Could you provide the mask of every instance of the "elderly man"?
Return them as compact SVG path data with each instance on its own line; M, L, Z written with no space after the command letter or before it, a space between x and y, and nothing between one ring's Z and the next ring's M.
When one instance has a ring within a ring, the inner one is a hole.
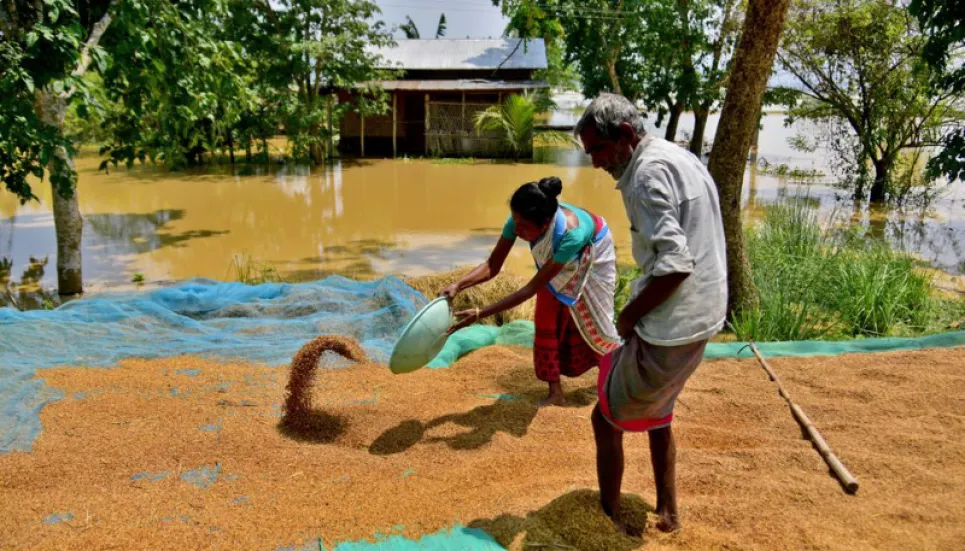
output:
M631 299L619 315L617 325L624 344L601 360L598 387L599 401L592 416L597 449L597 466L602 508L620 527L620 494L624 467L623 431L648 432L657 496L658 528L667 532L679 529L675 484L676 450L671 428L674 404L685 383L701 362L706 342L722 328L725 319L727 296L724 234L716 186L700 160L682 147L646 133L643 120L635 106L622 96L603 94L591 103L574 129L595 167L607 171L617 182L631 226L632 254L643 275L633 283Z

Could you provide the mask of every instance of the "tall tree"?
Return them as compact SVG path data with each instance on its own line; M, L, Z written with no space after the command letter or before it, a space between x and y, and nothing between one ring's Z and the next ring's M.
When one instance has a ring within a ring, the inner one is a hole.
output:
M641 101L649 111L656 111L659 127L667 120L666 139L675 140L680 116L687 108L695 112L695 130L691 139L694 150L700 150L709 113L720 101L740 27L742 8L741 0L593 0L589 2L573 0L502 0L503 12L510 17L510 27L531 37L534 27L555 31L547 36L562 41L565 51L564 63L577 67L584 96L592 97L604 91L619 93L634 101Z
M161 64L132 78L124 72L117 76L129 84L117 87L125 102L131 103L128 113L147 113L126 120L110 149L114 158L130 161L145 155L162 158L173 164L181 153L197 162L203 153L224 145L232 148L237 138L249 149L252 140L258 140L267 160L267 140L283 126L294 158L317 163L324 161L328 122L350 107L370 114L385 111L385 94L373 87L369 98L354 105L334 106L334 89L389 77L377 68L377 56L367 48L392 43L383 23L371 21L380 12L375 4L367 0L219 0L194 18L195 23L177 35L150 41L146 49L156 48ZM173 90L154 83L171 80L179 84ZM204 74L192 75L191 67L202 67ZM190 0L195 3L214 0Z
M741 195L747 158L757 123L761 104L769 76L771 75L780 37L784 27L790 0L749 0L741 37L736 51L726 96L709 163L709 170L718 186L726 240L728 271L728 308L731 318L753 309L759 301L751 276L751 271L744 246L743 229L741 217Z
M639 16L645 0L593 0L578 2L570 0L562 4L557 14L564 31L567 63L575 63L579 67L584 96L592 97L605 90L622 95L635 102L643 95L641 76L644 60L632 47L639 42L639 34L645 23Z
M0 30L3 36L0 51L3 69L0 79L0 126L5 129L0 139L0 173L7 188L19 196L21 202L36 199L27 178L31 176L41 178L48 175L52 186L53 208L57 246L58 291L64 295L74 295L83 291L81 244L83 223L76 194L76 176L72 159L73 150L64 133L64 125L69 101L83 102L86 95L83 78L94 60L102 60L99 43L110 25L116 2L70 2L66 0L48 0L44 2L12 1L0 3Z
M730 60L740 32L740 0L712 0L708 1L678 0L679 25L683 28L681 34L660 37L665 41L679 41L682 67L679 87L685 96L690 98L690 107L694 114L695 122L689 150L698 155L702 154L706 126L711 110L722 98L729 71Z
M537 72L536 77L545 80L554 88L577 90L577 74L573 64L566 59L564 39L565 33L558 16L558 11L565 0L492 0L494 5L501 5L502 14L509 19L504 35L509 37L532 38L542 38L546 47L547 59L547 69Z
M231 129L250 106L252 99L252 74L239 43L229 35L231 13L225 0L188 0L146 12L142 11L148 5L125 2L120 4L112 32L105 37L104 46L113 53L103 71L104 85L110 100L121 106L106 122L112 128L111 138L102 150L115 165L122 162L130 166L137 160L161 160L173 167L204 163L204 155L231 141Z
M331 90L389 78L391 73L379 69L379 56L369 48L388 46L394 43L383 22L373 20L380 12L378 6L370 0L280 0L270 4L282 6L276 12L282 20L282 31L295 36L288 46L291 56L281 62L289 62L298 88L298 100L289 113L285 125L288 132L302 137L313 162L322 162L322 130L332 98ZM366 116L384 113L388 109L387 94L375 85L365 86L366 95L351 106L342 106L342 110L351 108Z
M932 72L922 58L926 42L915 19L895 0L840 0L832 4L816 0L800 0L793 9L779 55L782 66L799 80L803 87L799 95L804 100L790 105L790 116L827 122L832 128L832 144L842 144L834 149L846 166L855 167L854 192L855 198L865 198L868 166L872 169L870 196L872 202L883 202L889 193L895 168L902 163L904 151L937 145L946 128L957 126L953 101L954 87L935 89L932 85Z
M912 0L909 9L918 19L920 25L927 37L923 56L935 72L934 88L938 90L952 89L959 98L965 93L965 0ZM929 168L933 176L942 174L950 180L957 180L965 182L965 128L960 127L948 131L943 138L942 151L929 161Z

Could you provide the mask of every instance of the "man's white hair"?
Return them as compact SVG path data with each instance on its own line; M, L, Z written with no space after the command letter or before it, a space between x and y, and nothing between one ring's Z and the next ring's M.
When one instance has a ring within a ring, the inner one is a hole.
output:
M622 123L628 123L640 137L646 135L645 121L634 104L624 97L620 95L609 93L602 93L591 102L574 128L574 133L578 138L583 130L589 125L594 128L597 135L604 138L615 140L619 137L619 128Z

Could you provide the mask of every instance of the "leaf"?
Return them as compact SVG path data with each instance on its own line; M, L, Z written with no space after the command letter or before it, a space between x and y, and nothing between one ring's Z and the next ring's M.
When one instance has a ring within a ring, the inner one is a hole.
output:
M32 95L35 91L35 84L32 78L28 75L24 73L22 80L28 90Z
M32 47L38 40L38 33L35 31L31 31L26 34L25 39L25 43L27 48Z

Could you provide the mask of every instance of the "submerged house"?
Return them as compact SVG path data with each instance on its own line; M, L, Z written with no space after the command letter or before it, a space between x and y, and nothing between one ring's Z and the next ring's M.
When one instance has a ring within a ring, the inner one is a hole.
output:
M389 94L390 111L386 115L361 117L355 112L347 113L339 123L339 152L350 155L384 157L402 155L495 157L505 153L500 137L493 135L479 135L475 130L475 114L501 102L504 96L547 87L548 83L534 78L534 72L547 67L545 44L542 39L515 39L430 39L398 40L395 46L376 49L383 59L383 68L401 70L400 78L377 83ZM353 102L356 92L352 90L340 90L338 99L340 103Z

